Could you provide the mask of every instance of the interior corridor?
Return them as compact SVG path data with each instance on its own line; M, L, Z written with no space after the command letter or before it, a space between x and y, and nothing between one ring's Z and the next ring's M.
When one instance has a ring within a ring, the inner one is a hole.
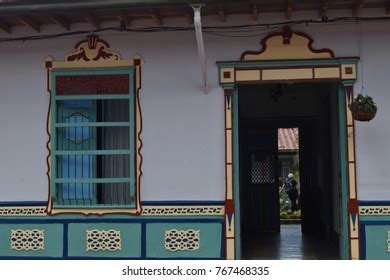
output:
M337 247L330 247L328 242L322 242L318 240L302 234L301 229L301 225L297 224L292 224L288 225L281 225L281 232L258 233L252 236L247 236L246 240L242 239L242 252L246 254L241 257L246 260L251 259L260 259L301 260L329 260L338 259Z

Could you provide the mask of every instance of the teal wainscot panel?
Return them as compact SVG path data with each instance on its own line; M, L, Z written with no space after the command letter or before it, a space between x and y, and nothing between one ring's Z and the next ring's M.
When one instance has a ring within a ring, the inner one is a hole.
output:
M365 259L390 260L390 225L366 225L363 230L364 230L365 242Z
M222 223L150 223L146 225L146 254L147 258L165 259L174 258L181 259L179 258L190 259L194 258L205 259L218 259L222 257Z
M139 258L141 255L141 225L137 223L122 223L118 224L112 223L99 223L95 224L81 223L70 223L68 226L68 257L75 257L108 258Z
M0 224L0 257L24 257L29 258L31 257L58 258L63 256L63 224Z

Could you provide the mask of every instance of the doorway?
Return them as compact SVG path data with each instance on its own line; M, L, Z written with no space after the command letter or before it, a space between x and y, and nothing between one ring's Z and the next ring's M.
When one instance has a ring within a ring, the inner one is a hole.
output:
M340 182L338 102L338 84L331 82L322 82L318 83L284 83L248 85L238 85L239 125L239 179L241 249L243 259L339 259L339 244L341 232L340 225ZM296 154L298 165L296 175L298 181L299 197L298 204L300 209L290 209L286 212L300 212L300 220L293 223L287 223L281 217L281 191L284 187L285 173L281 165L282 156L280 152L279 141L281 129L296 130L299 149Z

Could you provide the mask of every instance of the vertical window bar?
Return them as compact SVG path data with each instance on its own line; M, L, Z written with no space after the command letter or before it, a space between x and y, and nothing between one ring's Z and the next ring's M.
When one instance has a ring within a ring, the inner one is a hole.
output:
M84 188L88 183L82 183L81 186L81 191L82 201L83 205L85 205L85 201ZM84 155L81 155L81 178L85 178L84 173ZM84 150L83 144L84 146L84 127L81 127L81 150ZM84 123L84 119L85 118L81 117L81 123ZM88 141L89 143L89 140Z
M89 183L88 185L88 189L89 203L90 205L95 204L96 204L96 197L94 191L94 187L95 187L93 183ZM89 140L86 149L90 149L89 147L91 146L91 142L95 143L95 149L97 148L96 145L96 141L97 141L94 134L94 129L90 129L92 128L90 127L85 128L87 129L90 138ZM90 178L91 178L90 173L91 173L91 169L95 169L96 167L91 161L91 155L89 155L88 158L88 166L87 177ZM90 121L95 122L95 119L91 119L89 114L90 110L88 110L88 116ZM93 109L95 105L93 101L91 105Z
M114 200L113 196L114 196L112 185L113 184L106 184L109 186L110 192L110 204L112 205L114 204ZM108 147L113 148L113 140L114 138L110 128L107 128L107 129L109 133L110 139ZM109 168L110 172L109 176L112 177L113 175L113 156L110 155L109 157L110 159L110 163ZM108 115L109 117L113 116L112 111L112 100L109 100L108 103Z
M118 177L118 175L119 169L114 168L120 163L119 160L120 156L113 156L113 163L112 167L113 173L113 177ZM119 190L117 189L118 185L116 184L112 184L113 197L114 203L116 206L118 203L118 192ZM114 134L116 132L115 131L111 126L110 128L113 139L111 147L114 149L117 149L118 147L118 142L113 140L115 140L117 138L119 139L118 135ZM112 114L114 115L114 119L117 120L117 114L118 116L117 107L117 100L113 100L113 102L112 106L113 110Z
M77 155L74 155L74 163L73 161L74 171L73 178L77 178L77 163L76 165L77 159ZM77 205L77 192L76 187L77 189L77 184L75 183L73 183L73 190L74 196L74 200L76 203Z
M129 195L129 185L128 183L124 183L122 188L123 194L123 205L127 205L130 198ZM125 155L123 155L123 165L122 167L123 177L129 177L130 173L129 175L128 168L129 168L128 163L128 157ZM128 137L128 132L127 130L128 126L122 128L122 136L123 146L127 148L130 148L130 144L126 140ZM128 106L127 101L123 101L122 104L121 109L123 117L124 115L124 120L129 121L131 121L128 119L127 110Z

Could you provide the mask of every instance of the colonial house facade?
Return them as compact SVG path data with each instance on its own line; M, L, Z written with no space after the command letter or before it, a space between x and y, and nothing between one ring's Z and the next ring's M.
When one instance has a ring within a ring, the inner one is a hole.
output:
M0 179L0 257L4 259L242 259L249 255L247 251L261 232L280 233L277 169L278 161L278 128L299 128L300 189L302 198L302 232L318 241L312 247L320 253L323 244L335 247L337 259L390 259L390 187L388 181L388 165L390 131L388 127L390 98L387 94L390 40L387 35L390 24L386 15L386 1L206 1L191 6L195 1L128 1L5 1L0 4ZM361 91L373 97L379 108L375 118L368 122L357 122L348 106Z

